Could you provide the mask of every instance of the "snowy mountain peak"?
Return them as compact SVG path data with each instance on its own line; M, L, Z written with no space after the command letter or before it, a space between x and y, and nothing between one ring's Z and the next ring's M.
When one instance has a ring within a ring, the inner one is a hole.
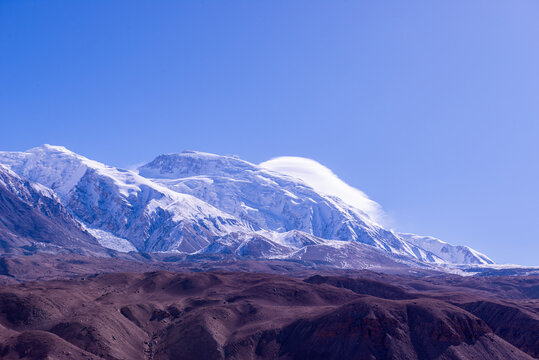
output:
M62 146L43 145L23 152L0 152L0 162L8 166L15 172L24 177L42 184L56 191L60 197L66 196L69 192L78 182L89 168L102 169L106 169L106 166L98 162L88 159L69 150Z
M138 168L139 174L146 177L153 178L160 178L173 179L203 175L216 176L220 176L237 174L244 171L255 171L257 166L233 156L224 156L208 153L192 151L185 151L180 153L160 155L149 163Z
M69 153L75 155L77 155L76 154L65 147L64 146L47 144L44 144L40 147L38 147L28 150L28 152L43 150L46 150L60 152Z

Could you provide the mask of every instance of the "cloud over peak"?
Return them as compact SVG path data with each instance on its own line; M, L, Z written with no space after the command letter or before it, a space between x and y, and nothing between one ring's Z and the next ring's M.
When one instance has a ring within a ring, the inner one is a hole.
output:
M286 156L274 158L258 165L261 167L275 171L300 179L315 190L324 194L337 197L346 203L364 212L374 221L379 223L384 221L385 216L380 205L368 197L364 192L349 185L342 180L328 168L314 160L302 157Z

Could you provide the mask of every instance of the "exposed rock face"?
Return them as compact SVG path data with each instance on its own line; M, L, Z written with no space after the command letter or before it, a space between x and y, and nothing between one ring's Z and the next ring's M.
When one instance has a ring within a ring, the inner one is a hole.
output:
M524 307L517 307L513 304L496 301L477 301L460 305L469 312L483 319L490 328L499 336L507 340L512 344L533 356L539 359L539 315L531 309L527 309Z

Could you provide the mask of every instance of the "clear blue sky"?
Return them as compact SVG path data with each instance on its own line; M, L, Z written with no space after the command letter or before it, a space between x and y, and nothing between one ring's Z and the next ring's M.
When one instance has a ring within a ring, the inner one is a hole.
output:
M383 205L398 230L433 235L450 242L469 245L499 261L539 266L539 4L538 0L344 1L234 1L0 0L0 149L21 150L47 143L62 145L98 161L125 167L151 159L157 154L191 149L238 156L256 163L281 155L297 155L315 159Z

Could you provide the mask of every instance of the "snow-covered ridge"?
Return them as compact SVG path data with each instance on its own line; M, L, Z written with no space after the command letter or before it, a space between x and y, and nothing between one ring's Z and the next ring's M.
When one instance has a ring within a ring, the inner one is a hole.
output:
M360 191L348 186L328 169L308 159L288 158L256 165L232 156L223 156L193 151L162 155L135 171L119 169L86 158L62 147L46 145L23 152L0 152L0 162L22 177L39 183L57 194L67 209L106 247L122 251L171 252L198 254L218 253L244 257L319 261L342 267L366 267L368 262L406 262L412 264L438 264L458 262L484 264L492 260L468 248L439 243L387 230L375 221L381 207ZM290 164L306 164L306 170L297 165L291 171ZM335 186L339 187L338 191L331 191Z
M28 198L30 195L29 190L33 190L43 196L53 199L57 198L55 193L50 189L38 183L30 182L22 178L17 174L4 165L0 164L0 185L2 185L12 192L18 195L23 199Z
M427 236L421 236L413 234L403 233L399 233L398 236L408 242L429 251L442 259L448 263L455 264L495 264L489 257L466 246L458 246L452 245L433 237Z

